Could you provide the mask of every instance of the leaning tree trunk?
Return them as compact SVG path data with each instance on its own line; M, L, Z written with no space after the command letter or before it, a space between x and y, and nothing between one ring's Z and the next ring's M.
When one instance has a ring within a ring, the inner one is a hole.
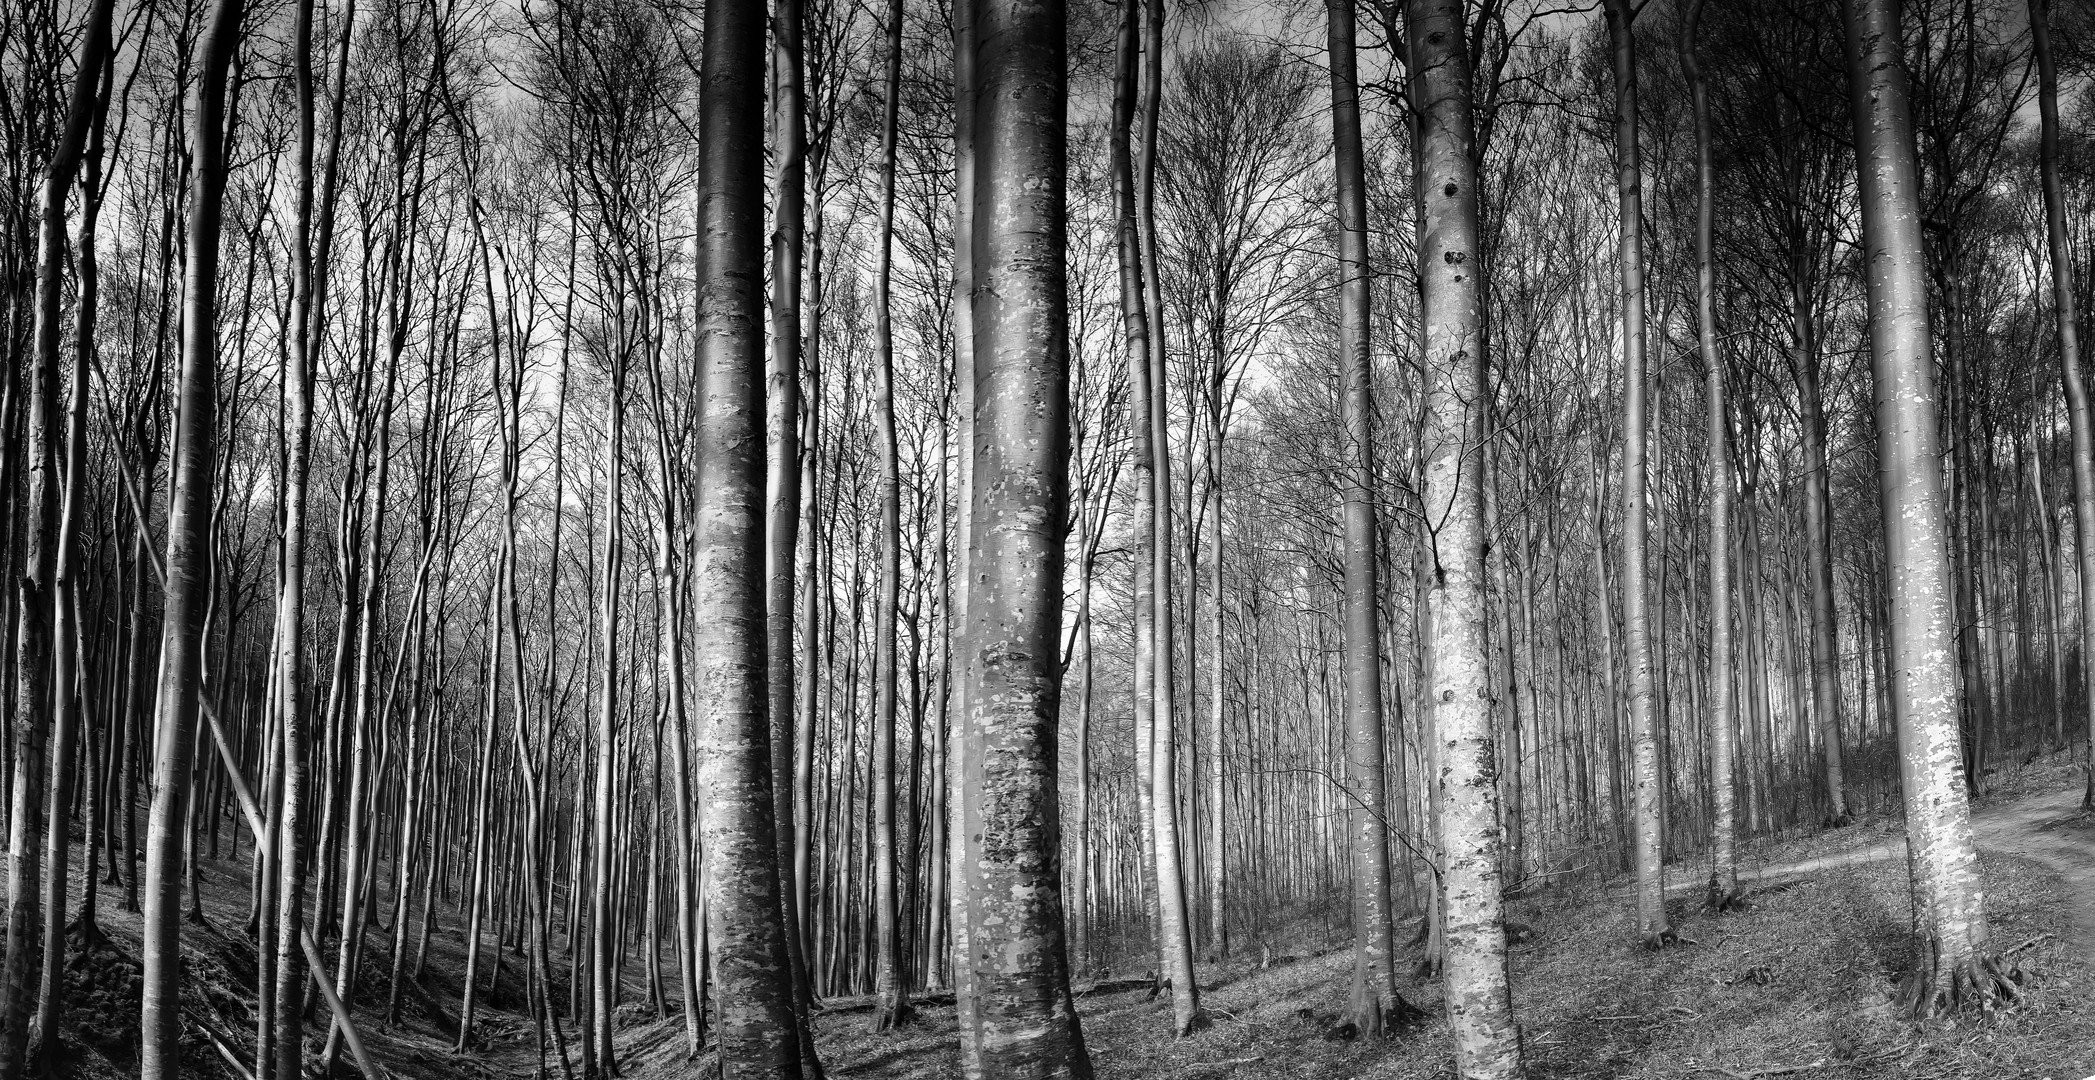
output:
M1844 6L1853 128L1858 152L1886 551L1890 577L1890 688L1900 735L1900 759L1916 904L1917 967L1903 992L1908 1006L1925 1015L1972 1003L1985 1007L2014 993L1990 939L1964 780L1959 735L1960 699L1942 480L1939 415L1927 297L1927 267L1921 232L1919 175L1907 76L1902 62L1898 0L1846 0Z
M25 431L28 455L24 562L16 587L16 701L12 713L14 760L8 816L7 905L4 969L0 969L0 1075L21 1075L30 1046L32 1008L38 1022L34 1040L45 1044L56 1034L63 960L72 738L78 712L72 686L77 663L68 591L78 565L78 503L84 478L85 394L89 357L77 356L67 410L73 419L67 431L59 405L67 198L86 152L101 102L102 67L109 59L113 4L96 0L82 34L63 132L45 174L39 225L30 381ZM91 325L92 267L81 266L82 330ZM44 960L41 980L32 989L30 972L40 950ZM52 763L46 768L46 740L52 744ZM50 807L43 805L48 770Z
M1431 679L1443 901L1442 960L1446 1010L1453 1030L1457 1071L1468 1080L1513 1080L1523 1075L1520 1035L1512 1014L1503 912L1503 845L1486 621L1486 548L1483 457L1489 396L1483 338L1485 308L1470 62L1466 54L1462 0L1414 1L1407 10L1412 103L1417 121L1417 194L1421 218L1418 254L1424 363L1428 382L1424 513L1433 523L1434 583L1427 598L1431 613Z
M1638 141L1637 80L1630 0L1606 0L1616 84L1615 134L1620 235L1619 257L1622 347L1624 364L1623 563L1621 579L1626 650L1626 673L1633 779L1634 856L1638 899L1638 934L1647 945L1656 947L1675 939L1665 913L1662 822L1664 786L1658 752L1657 716L1648 583L1647 426L1643 242L1642 167Z
M175 1080L180 1071L180 933L183 842L204 648L203 632L210 591L210 496L215 474L217 390L216 321L219 249L226 170L224 147L226 81L231 60L238 44L242 7L240 0L216 0L194 51L198 77L191 104L190 150L193 188L189 213L176 455L168 527L168 583L151 808L147 838L142 941L143 969L140 1067L142 1080Z
M969 999L962 1009L963 1066L970 1077L1089 1078L1092 1070L1069 989L1061 884L1056 731L1059 702L1059 640L1068 482L1065 75L1064 6L1059 0L972 0L962 48L972 52L970 127L962 139L980 153L972 183L959 197L974 207L969 299L974 313L972 431L966 624L959 648L965 721L959 733L962 800L955 858L966 874L956 890L958 989Z
M701 405L694 573L694 694L702 704L699 777L706 914L722 1067L735 1077L802 1077L800 1023L794 1008L779 867L770 733L766 707L764 558L763 123L766 7L762 0L714 0L706 7L701 84L699 207L700 320L697 363Z
M1742 900L1736 862L1736 799L1733 778L1733 659L1731 597L1731 538L1732 486L1724 361L1717 327L1714 258L1715 178L1708 94L1694 41L1704 0L1688 0L1679 29L1679 56L1692 96L1697 162L1697 221L1695 243L1697 266L1698 342L1705 366L1709 491L1709 585L1710 655L1707 681L1711 800L1711 875L1706 903L1713 910L1730 910Z
M2080 364L2078 304L2060 168L2058 89L2050 38L2049 17L2050 0L2029 0L2029 17L2039 80L2040 164L2061 371L2068 405L2080 589L2083 707L2087 712L2088 742L2084 745L2086 780L2083 809L2095 809L2095 661L2095 576L2095 437L2092 433L2088 394Z
M1370 337L1372 313L1365 174L1354 38L1356 11L1353 0L1329 0L1327 7L1339 233L1339 341L1343 452L1344 608L1343 619L1346 696L1345 749L1349 805L1347 830L1352 867L1353 979L1347 1009L1339 1024L1369 1039L1380 1039L1408 1007L1397 989L1390 894L1382 680L1379 650L1379 568L1374 476L1375 464Z

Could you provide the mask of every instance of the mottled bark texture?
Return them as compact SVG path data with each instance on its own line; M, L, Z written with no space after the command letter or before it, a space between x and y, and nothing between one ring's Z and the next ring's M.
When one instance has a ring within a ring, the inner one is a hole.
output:
M1351 911L1354 936L1354 969L1349 1001L1339 1025L1369 1039L1378 1039L1409 1009L1396 988L1387 832L1383 705L1378 629L1378 537L1374 499L1373 377L1370 353L1371 307L1365 181L1354 37L1356 10L1353 0L1328 0L1327 13L1339 231L1339 374L1343 426L1342 521L1344 536L1344 642L1346 782L1350 790L1347 830L1353 881Z
M1417 120L1417 196L1421 219L1418 257L1424 368L1427 377L1424 512L1431 527L1430 652L1443 906L1442 956L1446 1011L1454 1036L1457 1073L1465 1080L1508 1080L1522 1075L1521 1038L1512 1014L1503 912L1503 843L1486 618L1483 446L1488 404L1483 335L1485 315L1471 69L1466 52L1462 0L1416 0L1406 9L1412 100Z
M1639 937L1653 948L1675 940L1664 909L1663 820L1664 787L1658 749L1657 701L1649 595L1647 451L1648 414L1643 236L1642 166L1639 144L1635 45L1631 25L1635 12L1630 0L1606 0L1605 11L1611 39L1616 96L1615 130L1619 226L1619 266L1624 405L1622 587L1625 633L1629 730L1631 739L1633 823Z
M1067 322L1065 260L1065 11L1061 0L975 0L969 16L974 64L970 142L976 157L973 184L961 197L972 202L973 417L966 623L960 646L965 719L960 734L962 827L958 835L965 952L959 957L964 1067L970 1076L1002 1078L1090 1077L1091 1068L1069 991L1060 872L1056 744L1061 588L1068 494Z
M181 1071L180 936L183 847L210 591L211 553L209 538L217 443L217 288L226 164L224 150L226 86L230 63L238 45L243 4L238 0L216 0L195 46L196 83L191 93L189 136L192 182L185 267L177 437L168 525L167 593L143 896L143 992L140 1038L140 1067L142 1080L175 1080Z
M1706 684L1711 802L1710 879L1705 903L1713 910L1728 910L1742 903L1736 860L1736 797L1733 777L1734 759L1733 654L1731 600L1731 542L1732 490L1725 369L1717 327L1714 254L1714 170L1708 89L1694 44L1704 0L1688 0L1679 27L1678 54L1691 94L1695 137L1697 209L1695 249L1697 268L1697 328L1706 388L1709 513L1708 523L1710 652Z
M773 795L772 746L765 687L764 500L763 147L766 7L763 0L715 0L706 7L701 77L699 203L699 337L697 362L701 414L694 589L693 693L701 708L699 770L707 939L717 1012L716 1033L724 1077L802 1077L801 1042L791 991Z
M1969 813L1959 733L1960 703L1940 440L1913 120L1901 48L1897 0L1847 0L1844 4L1853 126L1858 158L1889 596L1890 695L1899 733L1902 784L1915 897L1917 964L1904 989L1905 1004L1925 1015L1971 1004L1989 1007L2014 993L1991 943Z

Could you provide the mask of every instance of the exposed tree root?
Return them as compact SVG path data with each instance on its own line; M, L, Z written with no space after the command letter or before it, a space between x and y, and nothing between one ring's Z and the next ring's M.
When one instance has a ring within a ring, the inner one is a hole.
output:
M874 1034L884 1034L897 1030L909 1024L916 1017L916 1011L905 996L875 1009Z
M1338 1041L1352 1041L1357 1039L1382 1040L1426 1017L1423 1011L1399 994L1395 994L1387 1004L1378 1001L1358 1002L1345 1015L1338 1017L1326 1037Z
M1642 946L1648 950L1655 951L1684 943L1676 931L1670 926L1654 934L1647 934L1641 942Z
M1950 964L1939 963L1934 945L1930 942L1919 965L1901 981L1897 1003L1900 1012L1918 1020L1953 1014L1966 1008L1976 1008L1985 1014L2011 1005L2019 998L2020 970L1998 954L1987 954Z
M1175 1027L1173 1033L1174 1037L1182 1038L1190 1036L1196 1031L1204 1029L1212 1025L1213 1019L1209 1012L1203 1008L1196 1011L1187 1023L1182 1026Z
M1749 907L1744 894L1739 888L1735 878L1727 885L1718 874L1712 874L1708 884L1703 908L1712 913L1724 913L1744 911Z

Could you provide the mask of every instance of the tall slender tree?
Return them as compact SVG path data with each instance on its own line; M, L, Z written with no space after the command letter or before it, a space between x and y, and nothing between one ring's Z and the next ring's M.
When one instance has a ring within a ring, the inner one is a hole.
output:
M2072 457L2072 475L2079 570L2082 657L2095 657L2095 577L2095 422L2091 422L2089 396L2080 363L2079 310L2074 276L2075 266L2060 167L2060 130L2058 73L2052 45L2050 0L2029 0L2028 13L2038 80L2040 182L2043 195L2047 245L2061 376L2066 398ZM2081 666L2088 738L2083 765L2086 775L2083 809L2095 809L2095 665L2084 660Z
M1437 0L1408 6L1406 30L1418 140L1416 189L1421 216L1418 256L1427 417L1424 514L1432 531L1431 684L1442 886L1445 1005L1455 1037L1457 1071L1467 1079L1519 1078L1523 1070L1520 1036L1512 1014L1503 909L1503 838L1489 648L1486 637L1486 551L1483 454L1489 397L1483 334L1485 305L1471 76L1461 0Z
M44 171L39 215L29 395L24 436L28 446L24 571L15 581L15 698L10 712L13 768L8 809L7 906L4 968L0 968L0 1075L20 1076L33 1039L41 1041L56 1022L58 968L62 966L68 843L65 817L70 811L71 746L76 713L73 681L77 660L70 589L77 571L79 498L84 479L84 396L89 356L77 356L67 408L60 410L67 203L95 128L104 63L110 63L112 3L96 0L80 33L59 144ZM31 989L32 964L40 954L45 960L38 986ZM31 1033L32 1009L40 1029Z
M1643 168L1638 134L1637 67L1633 20L1638 10L1629 0L1605 0L1615 83L1615 144L1619 225L1619 282L1624 405L1623 468L1622 612L1625 625L1628 712L1631 743L1638 933L1647 945L1657 947L1675 938L1664 908L1664 781L1658 743L1659 722L1650 608L1648 463L1647 456L1648 422L1642 176Z
M1731 623L1732 473L1729 458L1730 433L1726 395L1727 374L1718 327L1714 247L1715 177L1712 130L1707 83L1700 64L1696 40L1704 0L1687 0L1678 29L1678 56L1690 89L1695 137L1697 209L1695 247L1697 270L1697 340L1705 370L1709 511L1709 658L1706 684L1711 803L1710 844L1711 873L1706 902L1712 910L1729 910L1742 900L1736 862L1736 802L1734 784L1733 656Z
M218 386L217 293L226 173L226 98L229 67L240 42L244 7L240 0L215 0L193 50L197 81L191 93L188 137L192 187L183 282L183 322L174 475L169 512L166 612L143 896L143 983L140 1068L143 1080L175 1080L180 1071L181 1015L180 894L195 731L205 647L203 632L210 603L212 490L216 474Z
M1907 980L1904 1000L1916 1013L1931 1014L1971 1003L1988 1008L2015 993L1991 941L1967 799L1959 728L1962 693L1958 676L1935 379L1911 97L1903 56L1898 0L1843 0L1851 110L1859 166L1863 235L1889 595L1890 695L1898 727L1901 774L1916 905L1916 969Z
M763 152L766 6L762 0L715 0L705 8L700 112L698 393L701 401L694 610L697 623L693 660L702 736L699 771L706 912L721 1061L730 1076L801 1078L801 1038L789 971L773 792L772 744L766 705L764 561Z
M890 1030L908 1019L908 976L903 966L903 933L899 924L900 848L896 831L897 639L902 555L900 473L894 393L893 261L897 124L901 82L903 0L890 0L887 13L886 56L880 144L880 185L874 287L875 353L875 417L879 458L880 572L875 617L873 751L873 829L875 898L876 1030Z
M1386 763L1379 629L1379 536L1376 518L1373 380L1371 344L1371 271L1368 242L1367 197L1355 40L1356 7L1353 0L1326 0L1339 229L1339 376L1344 460L1341 515L1344 538L1343 628L1348 845L1353 874L1351 905L1354 942L1353 987L1340 1025L1370 1039L1380 1039L1407 1007L1396 986L1388 847Z

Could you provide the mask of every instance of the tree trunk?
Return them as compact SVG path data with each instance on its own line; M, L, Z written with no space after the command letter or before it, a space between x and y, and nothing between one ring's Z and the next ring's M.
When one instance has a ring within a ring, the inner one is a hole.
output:
M1457 1071L1474 1080L1512 1080L1524 1075L1519 1030L1513 1021L1503 913L1502 836L1486 619L1486 549L1483 460L1489 398L1483 342L1485 307L1471 78L1461 0L1439 0L1407 9L1412 104L1417 118L1417 184L1421 216L1418 255L1427 418L1424 514L1437 525L1431 543L1431 682L1443 901L1442 950L1446 1009L1454 1036Z
M1061 886L1055 731L1059 709L1059 631L1068 481L1067 328L1065 258L1065 11L1060 1L972 0L960 48L968 52L969 113L962 146L983 152L960 198L973 206L968 273L974 369L970 448L967 621L962 639L961 820L954 847L965 877L956 894L962 1023L963 1069L971 1077L1087 1080L1092 1071L1069 989Z
M1900 758L1916 899L1917 970L1909 977L1905 1000L1918 1013L1932 1013L1971 1003L1985 1006L2014 993L1991 946L1965 789L1958 731L1961 694L1957 679L1937 400L1927 304L1926 256L1922 245L1918 169L1896 0L1848 0L1844 3L1853 128L1858 151L1887 563L1890 571L1891 696L1900 728Z
M1378 606L1380 596L1370 333L1372 316L1365 170L1354 37L1356 11L1353 0L1327 0L1327 13L1339 235L1339 377L1343 426L1342 519L1344 541L1343 621L1346 688L1345 755L1349 852L1353 873L1351 908L1355 960L1349 1002L1339 1024L1371 1040L1381 1039L1409 1008L1396 987L1387 830L1384 725Z
M2039 80L2040 164L2061 372L2067 401L2072 453L2072 470L2079 570L2083 707L2088 713L2083 765L2087 776L2083 808L2095 811L2095 438L2084 374L2080 366L2078 299L2060 170L2058 83L2052 52L2049 22L2050 0L2029 0L2029 17Z
M1619 261L1625 408L1623 479L1624 522L1622 587L1633 783L1634 852L1638 898L1638 934L1649 947L1666 944L1675 938L1664 909L1663 820L1663 779L1659 762L1647 558L1647 433L1643 245L1642 167L1638 141L1637 84L1630 0L1607 0L1606 11L1611 37L1616 90L1615 136L1620 233Z
M211 496L217 446L217 282L226 164L224 151L226 76L240 37L241 0L216 0L194 50L198 79L193 94L189 137L193 184L188 227L176 458L168 526L166 624L146 862L142 941L143 985L140 1068L143 1080L175 1080L180 1070L180 893L190 769L204 647L203 632L209 593Z
M881 142L878 240L874 284L876 386L874 408L879 466L878 494L881 569L875 611L872 819L875 896L876 1004L874 1030L888 1031L909 1019L908 974L902 967L903 932L899 924L900 866L896 821L897 628L901 569L900 482L895 408L892 291L897 126L901 78L903 0L890 0L887 15L887 54Z
M81 661L76 639L80 504L85 481L86 395L94 313L93 229L99 194L90 182L80 236L78 350L66 402L66 427L60 429L59 394L67 199L83 159L91 152L99 158L102 69L110 61L112 2L99 0L90 7L80 42L63 130L43 180L27 430L28 458L24 566L16 590L16 700L12 711L15 754L9 805L5 966L0 975L0 1075L20 1075L27 1055L41 1067L53 1049L62 1008L73 745L81 713L75 686ZM40 946L41 976L32 996L29 979Z
M812 752L811 733L802 734L796 709L794 648L795 568L804 493L811 501L814 484L803 482L803 469L813 471L801 447L802 273L806 207L806 121L803 82L803 0L774 0L771 80L776 202L773 210L768 408L769 437L766 589L767 661L774 809L779 847L778 862L787 931L787 956L797 1027L804 1037L811 1030L805 1017L811 1000L805 951L809 917L806 876L807 808L802 794L801 739ZM801 1046L802 1069L810 1077L822 1075L811 1039ZM688 925L691 907L684 892L678 919ZM686 1011L697 1011L696 989L686 989ZM811 642L816 626L811 617L801 627ZM695 1019L686 1022L696 1052Z
M1742 900L1736 862L1736 801L1733 777L1733 661L1731 599L1731 520L1733 481L1729 459L1729 424L1726 400L1726 372L1717 325L1714 250L1715 176L1707 85L1701 70L1695 42L1703 0L1688 0L1679 30L1679 57L1691 90L1696 146L1697 220L1695 242L1697 269L1698 343L1705 368L1709 515L1709 608L1708 725L1711 802L1711 871L1707 906L1720 911L1734 907Z
M794 1008L779 865L769 723L766 710L764 555L763 204L763 113L766 10L762 0L714 0L704 14L699 187L700 328L697 363L701 402L694 587L696 699L702 703L700 773L705 897L718 1016L717 1038L724 1067L738 1077L802 1077L800 1021Z

